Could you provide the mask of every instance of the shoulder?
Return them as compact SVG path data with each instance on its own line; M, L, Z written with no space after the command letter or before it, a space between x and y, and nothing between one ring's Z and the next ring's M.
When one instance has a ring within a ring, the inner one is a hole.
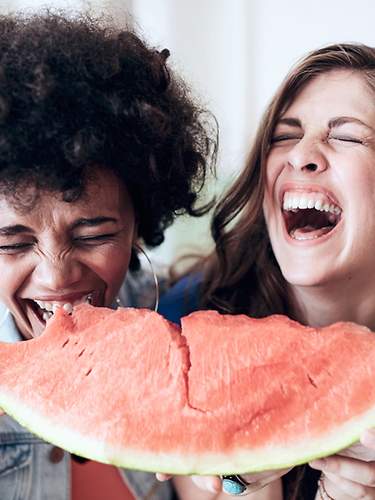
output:
M200 287L202 280L202 275L199 273L195 273L184 276L163 294L161 295L158 312L167 319L176 323L180 322L181 317L199 309L200 295Z

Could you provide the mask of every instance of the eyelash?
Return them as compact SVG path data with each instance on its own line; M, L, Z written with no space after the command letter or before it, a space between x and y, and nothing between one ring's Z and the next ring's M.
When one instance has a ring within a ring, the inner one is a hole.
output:
M115 233L107 233L109 234L105 234L93 236L86 236L74 238L74 241L82 242L91 241L97 241L109 239L113 238L115 235Z
M90 245L90 241L92 242L109 240L115 236L115 233L104 234L95 236L91 236L79 237L73 239L73 241L83 245ZM16 243L18 244L0 246L0 253L10 254L17 253L23 250L27 250L28 248L32 247L34 243Z
M365 143L361 140L353 137L347 136L332 136L331 139L338 140L344 142L350 142L358 144L362 144Z
M8 245L0 246L0 252L6 253L10 253L25 249L31 246L33 244L19 243L21 244Z
M273 137L271 140L271 144L275 143L276 142L282 142L288 140L297 140L301 138L299 137L298 137L287 135L281 135L279 136Z
M355 143L356 144L364 144L364 141L361 140L353 137L347 136L331 136L327 138L329 139L338 140L338 141ZM274 137L271 140L271 144L277 143L278 142L282 142L290 140L300 140L301 138L300 136L282 135Z

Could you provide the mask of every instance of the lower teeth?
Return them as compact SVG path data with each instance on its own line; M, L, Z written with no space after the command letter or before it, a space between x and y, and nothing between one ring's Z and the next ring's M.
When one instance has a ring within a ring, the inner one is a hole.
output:
M291 237L296 240L307 240L316 239L320 237L320 235L308 235L308 233L302 234L304 235L298 234L296 234L296 231L292 231L290 234Z

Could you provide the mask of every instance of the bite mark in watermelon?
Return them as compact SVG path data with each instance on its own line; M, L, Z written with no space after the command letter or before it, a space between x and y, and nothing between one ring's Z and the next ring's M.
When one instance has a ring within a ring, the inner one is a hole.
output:
M339 323L323 329L308 328L277 314L264 319L252 319L246 316L221 315L212 311L196 312L182 319L182 330L150 310L96 308L87 304L76 307L71 316L60 308L49 322L41 337L15 344L0 343L0 407L31 431L48 441L78 455L128 468L182 474L230 474L289 467L333 453L356 442L363 430L375 425L375 334L363 327L349 323Z

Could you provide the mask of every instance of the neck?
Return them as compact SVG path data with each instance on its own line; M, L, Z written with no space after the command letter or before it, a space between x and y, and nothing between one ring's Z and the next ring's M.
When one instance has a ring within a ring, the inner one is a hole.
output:
M366 287L360 288L348 281L347 283L332 284L328 285L306 287L296 286L292 286L292 296L295 306L295 316L297 320L307 325L314 327L323 327L339 321L348 321L363 325L375 331L375 287Z

